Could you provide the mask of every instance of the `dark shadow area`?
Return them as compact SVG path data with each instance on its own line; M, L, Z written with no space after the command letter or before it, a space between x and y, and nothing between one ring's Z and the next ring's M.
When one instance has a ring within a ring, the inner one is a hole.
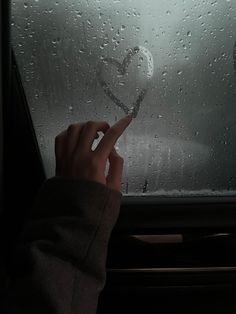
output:
M107 314L116 314L120 313L129 314L176 314L234 314L236 307L235 294L236 290L235 286L230 285L223 288L205 287L206 288L194 287L189 286L182 289L177 289L169 287L165 289L157 289L150 287L145 290L139 289L135 291L130 289L121 289L113 290L108 293L104 291L103 296L106 296L107 301L106 305L102 310L102 299L101 297L98 313Z
M7 265L10 267L11 256L15 242L23 224L30 211L35 197L38 190L45 179L44 172L36 139L28 109L23 89L16 64L13 57L11 72L11 79L10 98L9 103L5 103L3 115L4 121L4 176L3 180L4 186L4 210L1 216L1 233L2 243L5 253L8 258Z

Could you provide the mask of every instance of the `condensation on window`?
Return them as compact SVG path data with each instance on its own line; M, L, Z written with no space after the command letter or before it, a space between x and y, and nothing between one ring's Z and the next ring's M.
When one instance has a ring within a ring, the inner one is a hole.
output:
M123 180L123 191L125 195L166 195L170 196L207 195L234 195L236 188L236 107L235 103L236 85L236 1L231 0L113 0L24 0L14 0L12 4L12 34L14 50L24 86L46 171L48 177L54 175L54 137L70 124L90 120L105 120L112 124L129 112L135 117L129 128L118 142L116 148L125 160Z

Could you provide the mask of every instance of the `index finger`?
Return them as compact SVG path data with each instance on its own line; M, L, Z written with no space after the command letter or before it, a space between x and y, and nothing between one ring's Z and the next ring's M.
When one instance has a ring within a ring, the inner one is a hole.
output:
M119 138L123 133L127 127L128 127L132 120L132 116L131 115L127 115L127 116L121 119L105 133L104 137L101 140L95 151L99 154L103 155L106 158L108 158L115 144Z

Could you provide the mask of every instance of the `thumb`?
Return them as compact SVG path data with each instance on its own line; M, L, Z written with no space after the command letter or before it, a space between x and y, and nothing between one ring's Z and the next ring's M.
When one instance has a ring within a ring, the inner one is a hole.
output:
M113 148L108 158L109 160L109 169L108 174L106 179L107 185L107 187L120 192L121 191L121 187L123 168L124 161L123 158L116 152L115 148Z

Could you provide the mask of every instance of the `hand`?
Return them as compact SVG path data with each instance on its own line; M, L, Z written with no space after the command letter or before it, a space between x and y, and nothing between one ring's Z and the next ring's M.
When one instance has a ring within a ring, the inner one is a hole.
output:
M111 128L107 122L96 122L90 121L86 123L70 125L68 129L57 136L55 140L56 170L56 175L68 178L85 179L101 183L114 190L119 191L121 190L121 185L123 169L123 159L115 150L114 146L118 139L129 125L132 120L132 116L127 116L119 121L113 126ZM95 139L99 137L97 132L101 131L105 134L94 151L92 151L92 145ZM107 177L105 174L106 164L109 159L109 169Z

